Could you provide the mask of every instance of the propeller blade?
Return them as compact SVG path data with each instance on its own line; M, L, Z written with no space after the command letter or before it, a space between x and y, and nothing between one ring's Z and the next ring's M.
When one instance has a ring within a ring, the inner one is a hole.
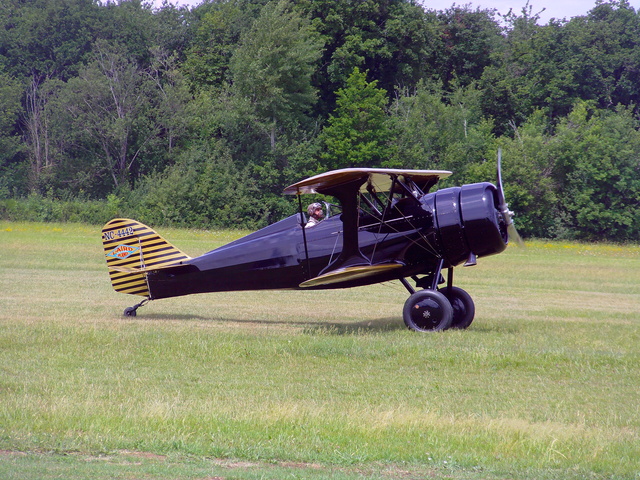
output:
M498 197L499 203L498 208L500 211L507 227L507 231L509 239L515 241L520 246L524 246L524 243L517 231L513 221L514 212L510 211L505 198L501 172L501 148L498 149L497 169Z
M497 168L497 175L498 191L499 201L501 206L506 204L503 187L501 171L501 148L498 149Z
M507 230L509 238L515 241L518 246L523 247L525 246L524 242L522 238L517 231L517 230L515 226L512 221L512 223L507 225Z

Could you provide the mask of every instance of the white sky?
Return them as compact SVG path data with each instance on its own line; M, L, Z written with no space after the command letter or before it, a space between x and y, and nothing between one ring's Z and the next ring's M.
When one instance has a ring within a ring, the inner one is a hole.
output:
M596 0L530 0L530 4L533 8L533 13L539 13L544 7L545 11L540 14L540 23L545 24L552 18L560 19L564 18L569 19L572 17L584 15L596 5ZM511 9L519 15L522 9L526 4L527 0L422 0L422 4L427 8L437 10L444 10L450 7L455 3L457 5L465 5L470 4L473 9L477 7L484 8L496 8L500 14L505 14ZM199 5L204 0L168 0L173 4L192 6ZM629 3L637 12L640 8L640 0L630 0ZM163 0L153 0L155 6L161 6Z
M540 24L545 24L552 18L561 19L565 18L568 20L573 17L584 15L589 11L596 6L596 0L530 0L528 5L532 6L532 14L540 13ZM520 15L523 7L527 4L527 0L463 0L459 1L455 1L455 5L462 5L471 4L474 9L477 7L486 8L496 8L500 14L506 14L511 8L515 14ZM438 10L444 10L450 7L454 2L451 0L422 0L422 4L428 8ZM640 0L630 0L629 3L636 11L640 8Z

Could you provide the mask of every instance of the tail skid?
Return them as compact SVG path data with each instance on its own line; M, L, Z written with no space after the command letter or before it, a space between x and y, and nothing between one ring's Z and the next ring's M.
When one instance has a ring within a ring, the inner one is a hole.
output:
M117 218L110 221L102 228L102 236L104 251L113 288L117 292L153 298L148 285L146 273L148 270L178 265L182 262L191 258L158 235L155 231L143 224L134 220Z

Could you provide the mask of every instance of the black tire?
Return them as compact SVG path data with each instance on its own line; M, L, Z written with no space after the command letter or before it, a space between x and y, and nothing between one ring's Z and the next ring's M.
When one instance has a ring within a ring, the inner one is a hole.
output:
M452 287L450 288L444 287L438 290L449 300L453 310L453 317L450 329L451 328L460 329L465 329L469 327L473 321L475 314L475 305L470 295L464 290L458 287Z
M133 307L127 307L124 311L124 315L128 317L135 317L137 313L136 311L137 309Z
M437 291L431 290L423 290L413 293L405 303L403 311L403 318L406 325L409 329L420 332L441 331L445 330L450 327L453 317L453 310L451 304L443 294Z

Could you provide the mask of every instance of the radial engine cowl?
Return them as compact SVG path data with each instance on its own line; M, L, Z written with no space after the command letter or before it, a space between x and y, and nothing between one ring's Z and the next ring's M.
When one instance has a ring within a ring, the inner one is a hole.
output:
M498 209L498 196L497 189L493 184L485 182L438 190L435 195L435 216L436 224L440 234L445 261L449 266L455 266L469 259L471 254L480 257L500 253L505 249L508 241L506 226Z

